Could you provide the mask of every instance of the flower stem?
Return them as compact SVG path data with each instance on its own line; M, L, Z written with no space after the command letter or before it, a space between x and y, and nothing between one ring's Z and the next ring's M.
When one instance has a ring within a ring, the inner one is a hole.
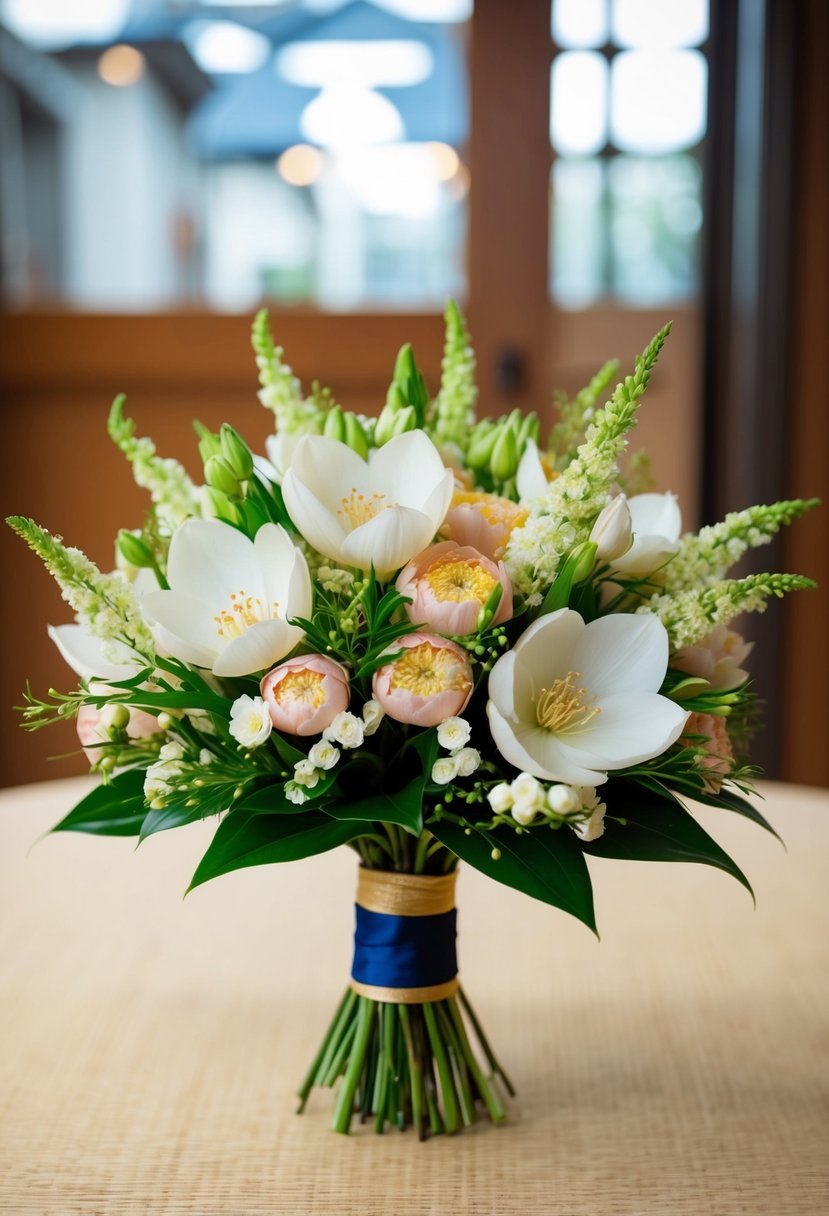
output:
M341 1133L347 1133L351 1122L356 1089L364 1066L375 1014L374 1003L367 997L359 996L358 1003L357 1026L352 1050L341 1089L339 1093L332 1125L334 1130Z
M449 1135L458 1132L460 1123L457 1097L453 1075L445 1044L441 1036L433 1004L427 1003L422 1006L428 1036L438 1073L442 1095L445 1130Z

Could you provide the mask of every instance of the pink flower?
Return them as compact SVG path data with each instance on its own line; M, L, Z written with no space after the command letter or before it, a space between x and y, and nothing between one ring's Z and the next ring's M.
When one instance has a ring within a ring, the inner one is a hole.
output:
M527 510L508 499L484 492L455 490L441 533L457 544L474 548L479 553L496 561L502 556L514 528L522 525L527 517Z
M336 716L347 708L350 698L348 675L345 669L332 659L316 654L298 656L279 665L263 678L260 685L261 695L267 706L274 727L284 733L305 736L317 735L328 727Z
M704 780L704 791L718 795L724 778L728 776L733 764L734 757L724 718L719 715L695 713L690 714L683 731L683 738L679 741L701 748L699 764ZM703 736L703 740L689 736Z
M720 691L731 690L748 680L748 672L741 667L753 647L753 643L747 642L737 632L730 629L724 624L719 624L712 632L695 644L684 647L675 654L671 665L687 673L708 680L712 688Z
M450 540L429 547L405 566L396 580L396 589L413 601L405 608L410 620L417 625L425 625L439 633L462 636L476 631L479 612L493 591L500 583L503 593L492 623L500 624L512 617L512 589L504 563L496 563L471 547L460 547Z
M97 764L106 752L96 744L104 744L112 742L109 731L114 706L107 706L101 709L91 705L82 705L77 713L76 728L78 738L85 751L91 765ZM126 728L128 738L132 740L146 738L159 732L158 722L156 717L144 711L136 709L128 709L129 719Z
M473 689L472 669L465 652L460 646L444 638L431 634L418 632L398 639L390 649L392 653L401 649L405 651L400 657L378 669L373 678L373 694L389 717L405 724L427 727L438 725L450 717L460 714L466 706Z

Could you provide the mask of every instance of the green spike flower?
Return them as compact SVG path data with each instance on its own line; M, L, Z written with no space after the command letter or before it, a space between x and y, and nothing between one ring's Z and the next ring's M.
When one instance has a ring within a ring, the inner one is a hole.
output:
M699 587L674 593L658 594L637 611L655 613L666 627L674 650L695 644L720 624L725 624L739 614L745 612L763 612L772 596L780 598L792 591L814 589L816 585L811 579L797 575L777 573L763 573L748 576L742 579L722 579L707 587Z
M125 396L121 394L113 401L108 420L108 434L130 462L136 484L150 492L155 516L162 528L171 534L186 517L200 515L199 492L180 463L174 459L157 456L154 442L147 437L136 437L135 422L124 415Z
M463 317L456 303L450 300L445 309L446 338L442 367L441 387L435 402L431 423L431 430L436 441L455 444L464 453L468 444L471 430L475 425L475 406L478 392L475 382L476 361L469 334Z

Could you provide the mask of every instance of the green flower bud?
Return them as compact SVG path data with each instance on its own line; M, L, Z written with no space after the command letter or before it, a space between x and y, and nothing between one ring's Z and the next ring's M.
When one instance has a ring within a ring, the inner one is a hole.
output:
M117 703L106 706L102 713L101 721L110 731L119 732L124 730L130 722L130 712L128 707L123 704Z
M597 546L595 542L588 541L575 548L568 559L574 562L574 568L572 581L573 585L583 582L590 577L594 567L596 558Z
M417 412L414 406L410 405L396 414L392 428L392 437L414 430L417 426Z
M326 414L323 430L323 435L331 439L341 442L346 442L346 427L343 412L340 406L336 405Z
M389 387L386 400L386 406L392 413L396 413L407 406L407 400L401 387L396 381L393 381Z
M208 486L229 497L239 497L241 490L240 482L230 465L222 456L211 456L205 466L205 479Z
M391 410L387 405L381 412L377 421L374 433L374 443L377 448L382 447L392 436L394 423L399 411Z
M406 343L401 347L396 359L393 378L395 382L405 389L410 378L416 375L417 371L411 343Z
M490 469L493 475L497 480L504 481L515 475L519 463L517 438L515 431L509 423L501 432L496 441L490 461Z
M234 428L230 424L224 423L220 430L220 443L221 453L235 476L241 481L249 480L252 476L254 467L252 455L246 443Z
M239 512L225 493L209 485L204 487L209 509L213 518L219 519L229 523L238 524L240 520Z
M477 620L477 631L482 632L487 628L496 614L503 595L503 587L499 581L492 589L487 599L481 607ZM483 654L483 647L481 651Z
M522 450L526 444L527 440L531 439L538 445L540 434L540 424L537 414L533 411L523 418L518 434L519 449Z
M478 427L474 433L467 452L467 464L474 469L483 469L488 467L496 444L501 434L500 428L491 423L489 427L477 434Z
M221 444L218 436L213 434L208 428L196 420L193 424L195 430L199 438L198 448L200 457L204 466L212 455L221 455Z
M357 417L349 411L345 416L345 441L361 458L366 459L368 452L368 440L365 432Z
M156 563L152 551L140 535L136 535L126 529L121 529L118 534L116 544L118 550L127 563L138 568L150 568Z

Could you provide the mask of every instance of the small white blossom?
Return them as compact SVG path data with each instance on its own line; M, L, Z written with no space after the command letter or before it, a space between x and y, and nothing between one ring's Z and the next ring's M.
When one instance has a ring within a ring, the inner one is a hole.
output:
M457 761L458 769L458 775L462 777L467 777L472 775L480 766L482 759L481 754L476 748L465 747L453 753L453 758Z
M242 748L256 748L267 740L272 730L272 722L267 708L262 698L242 695L233 703L230 713L230 733Z
M199 753L199 763L203 768L213 764L217 761L217 756L212 752L205 748L202 748Z
M288 800L294 804L301 805L307 801L309 797L300 786L293 781L288 781L285 786L285 795Z
M309 751L308 759L317 769L329 770L336 765L341 755L340 751L328 740L320 739Z
M437 737L439 745L450 752L454 752L466 746L471 734L471 728L469 723L461 717L453 716L446 719L437 729Z
M510 789L513 799L511 810L512 815L516 822L523 826L528 826L545 806L545 791L543 785L531 774L523 772L512 782Z
M583 841L588 842L595 840L602 836L604 832L604 819L606 811L606 804L598 800L595 790L591 790L596 801L588 817L572 825L575 832Z
M501 782L488 791L487 795L487 799L494 813L499 814L505 813L511 809L514 801L512 790L509 784Z
M329 726L323 733L323 738L328 741L337 743L344 748L350 749L358 747L363 743L365 732L365 723L355 715L347 711L341 711L335 717Z
M374 699L370 699L364 704L362 714L364 726L364 736L369 737L375 733L379 727L385 715L384 711L378 701Z
M176 761L180 760L184 757L185 753L184 747L178 741L170 740L161 747L159 753L159 761Z
M458 774L458 762L456 757L452 756L448 756L437 759L432 768L431 777L433 782L440 785L445 785L450 783Z
M574 787L566 784L554 784L547 790L547 803L551 811L558 815L567 815L582 809L582 799L580 791Z
M313 788L318 784L320 777L320 772L315 766L310 759L306 759L296 764L294 770L294 781L299 785L309 788Z

